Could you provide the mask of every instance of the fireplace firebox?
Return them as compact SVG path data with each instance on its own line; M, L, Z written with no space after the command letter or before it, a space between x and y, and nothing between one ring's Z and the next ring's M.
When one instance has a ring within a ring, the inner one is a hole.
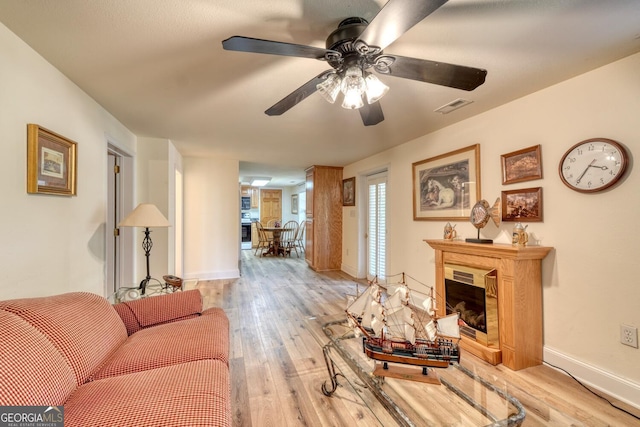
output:
M497 290L497 273L495 269L488 270L453 264L444 264L446 313L458 312L462 321L461 334L487 347L499 348L499 336Z

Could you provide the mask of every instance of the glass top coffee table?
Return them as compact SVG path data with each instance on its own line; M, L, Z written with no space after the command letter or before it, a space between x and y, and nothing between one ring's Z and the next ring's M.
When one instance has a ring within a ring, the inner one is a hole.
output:
M344 314L315 319L320 324L326 338L323 350L328 372L330 378L322 384L322 392L329 397L335 392L338 386L347 383L353 387L357 394L359 390L369 390L397 422L400 426L516 426L521 424L525 417L525 411L519 401L485 379L459 364L455 364L445 369L429 370L429 377L436 377L436 385L432 379L422 379L422 370L418 367L389 364L390 375L397 377L373 375L373 371L382 369L380 363L369 359L363 352L362 338L356 336L348 325Z

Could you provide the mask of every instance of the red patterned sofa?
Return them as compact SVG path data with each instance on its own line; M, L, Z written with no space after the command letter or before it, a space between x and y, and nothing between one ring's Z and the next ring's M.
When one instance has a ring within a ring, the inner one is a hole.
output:
M112 305L104 298L94 294L78 292L48 297L0 301L0 405L64 406L64 426L231 426L229 367L229 323L225 313L219 308L203 310L200 291L192 290Z

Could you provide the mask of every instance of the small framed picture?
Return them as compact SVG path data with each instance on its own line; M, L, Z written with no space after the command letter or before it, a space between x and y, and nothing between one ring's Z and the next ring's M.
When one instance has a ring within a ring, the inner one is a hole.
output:
M505 154L501 155L502 184L509 184L526 181L534 180L542 178L542 169L541 144Z
M76 187L77 143L35 124L28 124L27 129L27 192L31 193L76 196Z
M353 178L348 178L343 180L343 187L342 192L343 202L343 206L355 206L355 177L351 177Z
M295 194L291 195L291 213L294 214L298 214L298 194Z
M502 205L502 213L501 215L502 221L523 222L539 222L543 221L543 210L542 187L536 187L530 188L506 191L502 191L501 195Z

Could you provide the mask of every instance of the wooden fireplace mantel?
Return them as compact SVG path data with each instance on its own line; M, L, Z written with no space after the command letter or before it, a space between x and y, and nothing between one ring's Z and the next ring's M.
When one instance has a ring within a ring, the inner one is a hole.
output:
M463 336L460 344L463 349L495 365L501 363L515 371L542 363L543 338L542 325L542 291L541 262L553 248L540 246L515 246L508 244L480 244L446 240L425 240L435 251L435 259L436 275L435 279L437 304L440 315L444 315L446 308L445 301L444 264L453 264L498 270L498 302L499 348L487 347Z

